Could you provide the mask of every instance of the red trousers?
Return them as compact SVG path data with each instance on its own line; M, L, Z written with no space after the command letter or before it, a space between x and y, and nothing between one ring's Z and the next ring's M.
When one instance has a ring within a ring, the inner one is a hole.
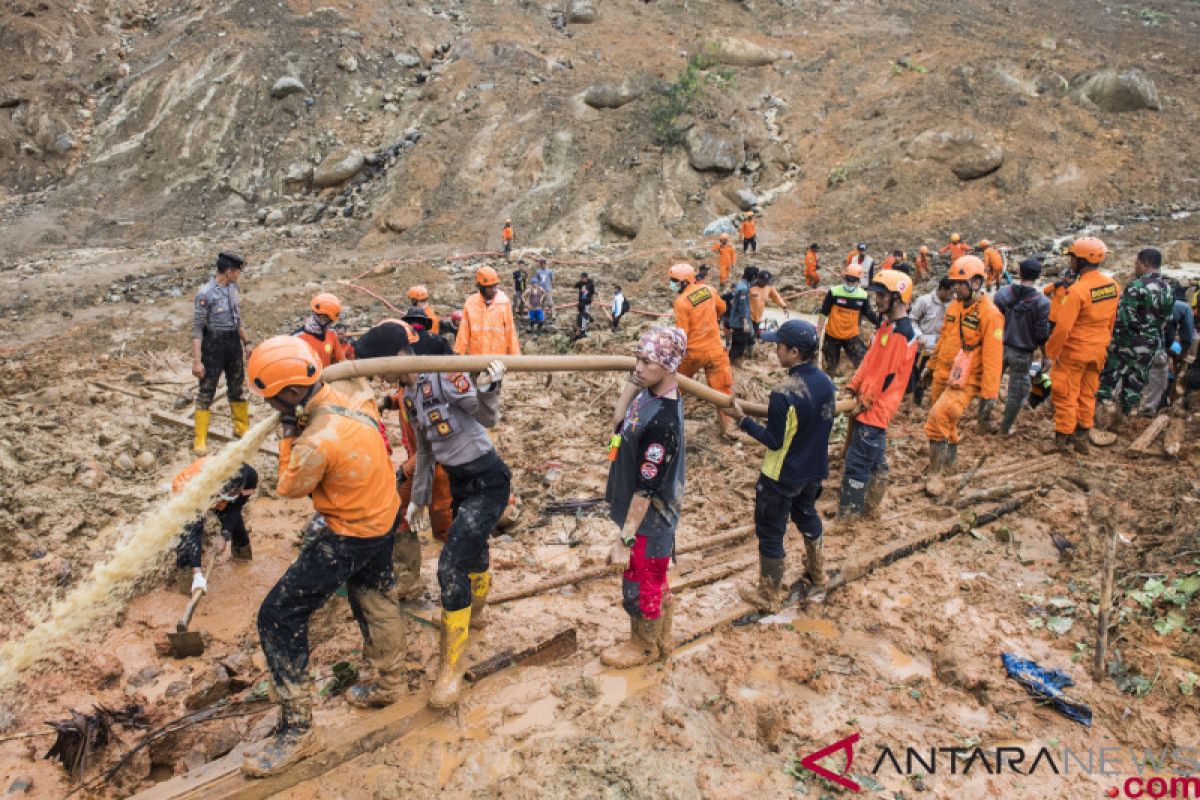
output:
M623 605L632 618L658 619L661 613L663 603L670 595L667 579L670 557L652 558L646 555L647 537L638 535L630 552L629 566L624 572L622 578Z

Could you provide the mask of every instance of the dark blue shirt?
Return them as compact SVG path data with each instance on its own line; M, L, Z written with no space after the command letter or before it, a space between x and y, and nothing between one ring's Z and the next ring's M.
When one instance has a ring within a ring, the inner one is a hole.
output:
M812 362L791 367L787 379L770 394L766 425L761 424L747 416L739 423L740 428L768 448L761 469L762 474L788 487L799 487L825 479L828 475L828 448L836 407L836 389L829 377Z

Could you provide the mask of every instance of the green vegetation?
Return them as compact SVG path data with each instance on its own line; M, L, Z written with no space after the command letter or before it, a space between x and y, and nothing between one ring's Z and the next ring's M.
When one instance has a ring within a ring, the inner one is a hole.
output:
M731 91L737 87L737 77L734 70L727 68L706 70L706 66L711 63L704 55L698 54L691 57L674 82L668 85L660 100L650 111L655 140L658 144L669 147L682 143L688 127L680 124L681 118L692 113L697 101L709 87L722 91Z

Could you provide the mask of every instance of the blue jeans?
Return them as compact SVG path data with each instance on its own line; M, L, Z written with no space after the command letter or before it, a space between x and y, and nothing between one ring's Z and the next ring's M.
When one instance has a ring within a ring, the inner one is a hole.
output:
M797 487L789 487L760 474L756 486L756 496L754 517L760 555L765 558L779 559L786 557L783 544L789 518L806 538L815 540L821 537L823 531L822 522L814 506L822 491L821 481L817 481Z
M864 512L869 482L885 480L889 471L886 456L886 429L856 422L844 460L844 470L839 499L839 513L860 514Z
M539 308L537 309L530 309L528 313L530 323L543 323L545 319L545 313L543 309Z

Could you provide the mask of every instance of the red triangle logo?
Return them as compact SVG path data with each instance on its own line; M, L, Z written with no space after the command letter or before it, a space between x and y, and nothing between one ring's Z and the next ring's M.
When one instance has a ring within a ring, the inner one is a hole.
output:
M800 759L801 766L822 777L856 793L861 791L861 785L843 776L851 771L854 755L853 746L860 738L860 733L856 733ZM845 772L841 775L834 773L816 762L839 750L846 750L846 763Z

